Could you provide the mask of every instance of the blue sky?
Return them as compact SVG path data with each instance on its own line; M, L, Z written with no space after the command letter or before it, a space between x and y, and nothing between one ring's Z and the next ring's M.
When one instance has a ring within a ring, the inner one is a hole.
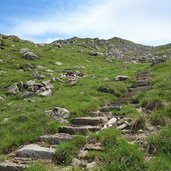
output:
M24 39L27 39L36 42L50 42L56 39L63 39L75 36L82 37L97 37L107 39L115 36L131 40L138 43L153 45L157 45L171 43L171 0L0 0L0 33L16 35Z

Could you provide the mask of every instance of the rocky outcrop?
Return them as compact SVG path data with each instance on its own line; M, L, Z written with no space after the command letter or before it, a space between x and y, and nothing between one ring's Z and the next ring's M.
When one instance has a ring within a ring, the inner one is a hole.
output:
M27 48L24 48L20 49L21 58L23 58L29 60L33 60L38 58L38 56L28 49Z

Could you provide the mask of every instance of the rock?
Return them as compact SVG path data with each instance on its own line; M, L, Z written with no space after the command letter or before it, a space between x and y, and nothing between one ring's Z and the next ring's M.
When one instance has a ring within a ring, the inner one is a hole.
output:
M99 109L101 113L102 112L109 112L113 110L118 111L120 110L120 106L118 105L113 105L109 106L106 106L102 107Z
M59 119L66 119L70 117L70 113L67 109L58 107L56 107L52 110L45 111L45 115L52 117L54 120L59 121L61 120Z
M78 155L79 158L84 158L89 154L88 150L83 150L85 151L80 151Z
M63 63L57 61L57 62L54 63L58 66L64 65L63 64Z
M24 164L16 163L13 162L9 160L7 160L1 163L0 164L0 171L24 171L26 167Z
M107 121L107 118L105 117L77 117L79 118L75 118L71 120L71 123L77 125L90 125L94 126L98 125L103 124Z
M35 93L26 91L20 95L21 100L22 99L30 97L34 95L34 94Z
M31 80L30 80L25 83L29 86L33 86L35 83L35 81Z
M121 130L127 128L129 125L127 123L123 123L123 124L116 127L116 129L120 129Z
M9 86L7 90L8 92L8 94L13 95L17 95L15 94L19 93L19 89L17 85L18 84L14 84L10 86Z
M56 133L58 134L50 135L44 135L40 137L40 140L43 142L47 143L51 145L55 145L65 141L69 141L73 139L73 136L65 133Z
M22 48L21 50L20 48L20 53L21 55L25 53L31 51L27 48Z
M137 92L150 90L152 87L153 86L143 86L141 87L129 88L129 92Z
M114 117L112 118L104 125L102 129L111 128L112 127L116 127L117 125L117 118Z
M112 94L116 94L114 90L111 88L106 86L102 86L98 88L98 92L99 91L106 93Z
M24 53L23 53L21 57L22 58L30 60L33 60L38 58L38 56L32 52L28 51Z
M76 127L72 126L65 126L59 127L59 132L62 133L67 133L72 135L77 134L84 135L88 135L89 131L90 131L94 132L99 130L100 128L97 126L89 126L87 125L85 126Z
M86 144L85 147L86 150L90 150L103 151L104 149L103 145L100 143L94 143L96 144L92 143L90 144Z
M43 91L37 94L40 96L46 96L44 97L49 96L53 93L52 92L51 89L46 89L48 90Z
M97 51L91 51L90 50L89 55L94 56L104 56L104 54Z
M116 82L117 81L121 81L129 79L128 78L128 76L123 75L119 75L115 77Z
M52 160L55 152L55 149L51 148L42 147L36 144L29 144L31 145L27 145L20 149L16 151L16 156L19 157L25 157L35 159L39 159Z
M74 167L79 167L81 165L81 161L79 159L75 158L71 161L73 162L70 164Z
M9 120L9 118L4 118L2 122L4 124L6 124Z
M92 169L92 168L96 167L96 162L90 162L92 163L87 163L86 169Z

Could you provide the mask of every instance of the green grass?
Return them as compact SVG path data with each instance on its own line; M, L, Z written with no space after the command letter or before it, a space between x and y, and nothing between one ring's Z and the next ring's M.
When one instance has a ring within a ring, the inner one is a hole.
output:
M77 155L81 147L83 147L86 143L86 138L83 136L75 136L74 139L68 142L60 143L62 144L57 145L55 154L55 158L54 162L58 164L69 164L71 163L73 158Z
M98 170L111 171L118 171L123 170L132 171L147 170L151 171L160 170L171 170L171 165L169 160L171 151L170 147L171 145L170 141L171 137L170 131L171 123L171 77L170 72L171 64L171 60L161 64L152 67L148 64L131 64L112 58L110 62L103 57L99 56L89 56L88 52L92 49L86 45L92 40L90 39L71 39L77 43L70 44L61 48L57 48L51 45L36 45L28 41L21 40L16 37L4 37L0 45L3 49L0 52L0 59L3 60L0 64L0 96L5 99L0 101L0 135L1 139L0 144L0 160L5 160L6 156L4 154L14 150L22 144L34 142L38 140L40 135L47 134L52 134L58 132L59 123L44 115L44 111L51 109L57 106L66 108L72 113L71 117L82 116L86 116L88 112L94 110L108 102L115 101L129 88L136 79L136 75L139 71L146 70L150 71L152 78L152 89L147 92L139 93L136 97L138 102L137 106L129 105L124 105L119 113L125 115L132 117L137 123L142 122L137 125L144 129L146 119L137 112L136 107L142 106L148 108L153 111L149 113L148 118L154 125L161 125L162 130L160 134L149 137L148 140L151 152L155 158L147 164L144 160L144 154L137 146L128 144L126 140L122 138L120 132L112 130L105 130L98 134L92 134L89 140L100 141L105 147L105 152L96 152L92 151L86 158L91 162L96 155L101 160ZM8 96L6 91L8 86L21 81L25 82L29 80L33 80L32 71L19 71L18 67L30 63L39 74L45 75L45 78L35 79L36 83L46 80L51 80L52 76L48 74L46 70L53 70L53 76L61 79L64 82L56 81L52 81L54 88L50 97L44 97L34 96L27 99L19 99L19 95L15 96ZM78 153L79 148L87 141L83 137L78 137L71 142L63 143L57 147L56 154L63 152L69 156L64 159L64 164L69 164L74 156ZM80 78L75 86L69 86L65 78L60 78L60 74L62 73L64 69L78 70L84 73L87 77ZM40 57L35 60L26 60L21 58L19 52L20 48L28 48ZM47 170L47 166L41 163L31 165L28 169L33 170ZM170 45L163 47L158 47L154 53L159 54L165 54L164 49L168 55L170 50ZM118 75L128 75L128 80L122 82L118 82L113 79ZM98 88L103 86L112 89L114 93L110 94L98 91ZM110 40L113 44L124 43L121 39L117 38ZM140 55L135 52L128 54L128 57ZM103 46L100 46L100 53L105 51ZM58 61L64 65L58 66L55 64ZM131 47L133 42L127 42ZM9 120L4 122L5 117ZM35 66L43 66L38 68Z

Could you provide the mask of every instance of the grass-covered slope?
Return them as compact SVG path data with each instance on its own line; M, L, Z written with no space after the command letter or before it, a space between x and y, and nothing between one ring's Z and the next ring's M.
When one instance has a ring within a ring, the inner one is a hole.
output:
M137 71L142 69L147 66L140 64L135 66L131 64L129 65L121 61L115 60L109 62L103 57L98 56L94 57L90 56L87 54L78 52L79 47L75 45L70 45L59 48L49 45L36 45L28 41L24 41L14 37L3 37L3 48L0 52L0 57L1 61L0 66L1 73L0 86L0 94L1 98L0 105L0 137L1 135L0 148L0 152L6 152L11 148L18 145L36 140L41 134L56 132L59 124L50 119L45 116L44 111L53 108L57 106L66 108L71 112L73 116L82 116L108 101L115 100L117 97L111 94L104 93L96 90L101 86L109 86L116 92L117 96L121 95L131 84ZM14 83L25 82L31 80L36 80L36 82L40 82L43 80L51 80L54 76L63 80L63 82L57 81L51 81L54 87L52 90L52 95L48 97L35 96L20 100L19 95L13 96L7 95L7 88ZM70 86L65 78L60 78L60 75L64 69L78 70L82 72L87 76L83 78L80 78L75 86ZM21 48L27 48L34 52L38 57L38 59L32 60L28 60L21 58L21 54L19 52ZM130 76L127 82L118 82L114 81L114 77L120 74L124 74ZM32 78L32 73L36 70L39 73L45 75L45 78L39 79ZM19 67L29 63L35 67L31 70L21 70ZM57 61L62 63L61 67L55 64ZM48 70L52 70L52 74L48 74ZM4 122L5 118L7 118L8 122ZM43 67L36 67L41 66Z
M13 36L3 36L0 43L0 122L0 161L4 153L5 154L22 144L26 144L38 140L39 136L48 133L55 133L60 124L44 114L45 110L53 109L55 107L63 107L67 109L72 113L71 117L80 116L86 116L87 113L94 110L110 101L114 101L130 87L134 81L137 73L142 70L148 70L152 76L152 89L146 93L141 93L136 97L138 102L137 107L141 106L150 111L147 119L149 119L152 123L160 126L161 130L160 134L154 135L148 138L149 148L148 152L153 158L150 162L146 162L144 156L143 152L139 150L137 146L132 146L122 137L119 132L108 130L104 131L100 134L92 135L90 138L99 140L105 146L106 152L92 153L88 157L89 159L97 155L105 162L98 168L104 170L145 170L156 171L171 170L170 153L171 155L171 134L170 129L171 125L170 121L171 113L171 61L169 60L161 64L150 67L150 64L134 64L125 62L112 57L98 55L93 56L89 55L89 51L94 50L94 40L88 39L71 39L74 43L62 44L62 47L58 47L51 44L40 45L27 41L21 40ZM20 98L20 93L14 96L7 95L7 88L14 83L25 82L32 80L39 82L50 80L53 86L52 95L47 97L41 97L36 95L23 99ZM69 85L67 79L60 76L65 69L76 70L84 73L85 77L79 78L75 86ZM34 60L29 60L21 58L21 54L19 52L21 48L28 48L39 57ZM134 44L130 41L126 46L124 41L116 38L109 40L109 44L117 45L121 41L123 47L130 47L132 52ZM169 46L167 48L159 47L153 49L155 54L170 55ZM134 107L126 106L120 111L131 116L136 112ZM104 86L113 89L114 94L110 94L98 91L98 88ZM128 80L121 82L115 81L114 77L118 75L128 75ZM33 77L35 70L41 75L43 75L42 79ZM104 53L106 49L100 43L98 51ZM23 69L23 65L28 64L34 67L30 69ZM136 48L144 49L141 45L137 45ZM134 58L139 54L135 51ZM70 144L66 144L71 151ZM61 149L65 147L65 144L62 144ZM56 62L62 63L62 65L56 64ZM152 47L144 47L148 49ZM33 165L33 168L38 167Z

